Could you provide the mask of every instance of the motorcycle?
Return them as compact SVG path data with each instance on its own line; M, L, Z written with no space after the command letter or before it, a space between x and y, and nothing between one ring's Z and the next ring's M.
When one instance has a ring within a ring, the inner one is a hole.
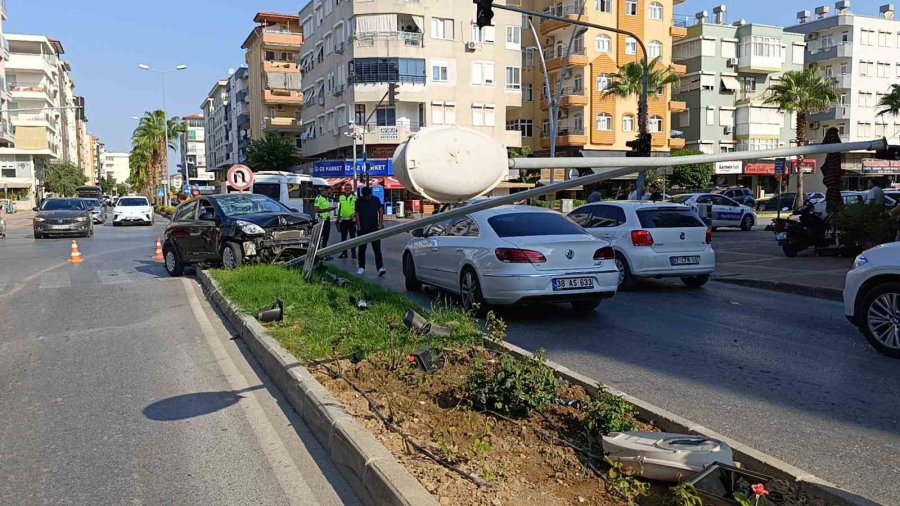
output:
M773 220L773 228L776 240L787 257L794 257L800 252L812 247L819 253L820 248L826 248L835 245L835 235L832 230L830 217L824 218L815 211L815 204L808 200L803 206L786 218L777 219ZM796 215L797 220L790 219Z

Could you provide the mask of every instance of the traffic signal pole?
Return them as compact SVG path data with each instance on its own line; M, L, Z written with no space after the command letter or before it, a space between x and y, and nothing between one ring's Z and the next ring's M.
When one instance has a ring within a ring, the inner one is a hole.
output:
M368 175L367 162L367 154L366 135L368 123L373 115L377 113L378 110L387 98L390 105L396 105L398 83L388 83L388 90L376 105L372 112L365 118L362 128L363 165L366 170L366 175ZM358 187L357 183L358 181L357 156L357 146L358 134L357 129L358 125L353 124L353 143L353 189L355 194Z

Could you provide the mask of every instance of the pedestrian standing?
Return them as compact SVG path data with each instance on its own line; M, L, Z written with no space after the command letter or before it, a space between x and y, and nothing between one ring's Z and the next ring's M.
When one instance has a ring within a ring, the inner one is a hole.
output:
M379 199L372 195L372 189L367 186L362 189L362 195L356 203L356 220L360 235L363 235L374 232L383 228L383 208ZM387 273L384 268L381 247L381 241L378 240L371 243L379 276L383 276ZM359 245L358 258L358 264L359 268L357 274L361 276L365 273L366 261L366 254L367 244Z
M338 226L340 231L342 243L349 238L352 239L357 236L356 217L356 211L357 197L354 193L352 184L344 184L343 193L339 198L338 205ZM345 249L338 258L347 259L347 253ZM352 250L351 252L354 259L356 258L356 251Z
M317 220L323 222L322 232L320 244L320 249L327 246L330 238L332 205L330 197L331 195L331 188L327 186L321 187L320 194L314 199L314 204ZM327 258L324 260L329 260L332 258Z

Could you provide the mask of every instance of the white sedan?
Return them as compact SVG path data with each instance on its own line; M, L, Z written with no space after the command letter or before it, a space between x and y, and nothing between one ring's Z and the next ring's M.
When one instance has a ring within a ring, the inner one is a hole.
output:
M141 223L147 225L153 225L153 209L147 198L142 196L127 196L119 198L113 210L113 225L118 226L127 223Z
M738 203L730 198L710 193L692 193L673 196L667 201L688 206L700 214L701 218L709 219L709 224L713 229L721 227L738 227L745 231L750 231L757 222L756 212L750 207ZM711 206L711 214L707 216L700 211L703 204Z
M460 295L464 308L484 310L491 305L509 305L538 301L571 303L577 311L594 310L602 300L615 296L619 275L614 261L615 253L609 244L586 233L583 229L555 211L529 206L501 206L414 231L403 253L403 267L407 290L416 291L425 283Z
M882 353L900 359L900 242L894 242L868 250L856 258L853 269L846 274L843 296L846 317L853 324L858 327L872 346Z
M619 289L626 290L632 288L637 278L679 277L686 286L696 288L705 284L715 269L715 253L711 245L713 233L688 206L664 202L609 201L584 205L570 213L569 217L593 235L610 243L616 252L616 262L619 273Z

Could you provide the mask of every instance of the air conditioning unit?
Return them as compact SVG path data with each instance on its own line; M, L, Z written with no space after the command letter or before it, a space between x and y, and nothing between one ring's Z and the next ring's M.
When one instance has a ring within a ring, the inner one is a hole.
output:
M819 38L819 33L817 32L814 32L807 34L806 39L807 41L818 40Z
M475 42L468 42L466 45L466 50L469 51L475 51L477 46Z
M820 125L820 123L818 122L812 122L808 125L811 130L815 130L819 129Z
M733 127L731 126L725 126L724 129L724 133L729 135L733 133Z
M344 52L344 42L340 42L339 44L336 44L334 52L338 54L343 54Z
M729 58L727 62L728 65L732 67L736 67L738 64L738 59L736 58Z

